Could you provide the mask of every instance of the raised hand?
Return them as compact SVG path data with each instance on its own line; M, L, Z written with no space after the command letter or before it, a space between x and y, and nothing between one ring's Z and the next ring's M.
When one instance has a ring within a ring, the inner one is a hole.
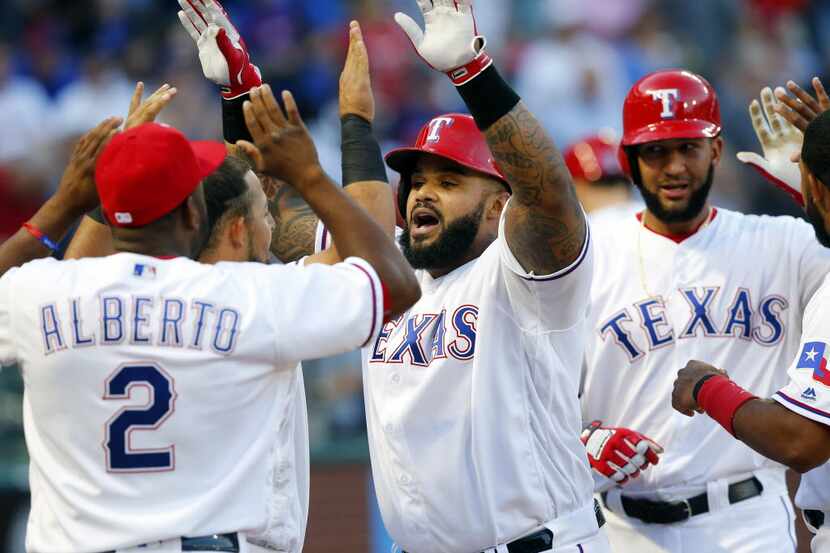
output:
M118 131L123 119L112 117L105 120L93 129L81 137L74 149L67 167L61 179L55 198L66 205L79 216L97 207L99 201L94 176L97 159L104 148Z
M474 78L492 64L492 60L485 52L486 40L478 34L471 0L416 0L426 22L424 31L409 15L398 12L393 18L408 36L419 56L435 69L446 73L457 86L464 84Z
M182 9L178 14L182 25L197 45L201 64L206 78L223 87L222 96L228 100L236 98L246 93L251 89L262 84L260 69L252 63L247 46L222 6L217 0L178 0Z
M246 101L243 108L246 122L255 144L239 140L237 146L256 161L259 170L270 176L285 181L295 188L300 188L318 176L322 172L314 143L300 115L295 101L290 92L284 90L282 97L285 108L285 114L276 100L268 84L251 90L250 101Z
M819 77L814 77L812 83L816 96L812 96L792 81L787 82L787 88L796 98L789 96L784 88L778 87L774 92L780 103L775 111L801 131L804 132L812 120L822 113L830 108L830 99Z
M340 117L351 114L361 117L372 123L375 115L375 104L372 90L368 54L359 23L352 21L350 25L350 44L345 65L340 77L339 108Z
M153 122L162 110L170 103L177 93L177 89L168 84L164 84L143 102L144 82L138 82L133 95L130 106L127 119L124 125L124 131L146 123Z
M801 188L801 173L796 160L801 151L803 140L803 133L784 117L780 114L781 106L777 101L771 88L767 87L761 91L761 103L753 99L749 109L752 122L763 152L763 157L753 152L741 152L736 155L740 161L751 166L770 182L790 195L801 207L805 206Z
M586 448L592 469L620 485L638 477L642 471L651 466L659 463L659 457L663 452L662 447L642 434L626 428L603 427L601 421L594 421L583 431L581 439Z

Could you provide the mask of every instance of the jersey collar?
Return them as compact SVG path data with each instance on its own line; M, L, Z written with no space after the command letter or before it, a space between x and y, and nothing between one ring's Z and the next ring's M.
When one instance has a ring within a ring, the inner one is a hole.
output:
M705 226L711 223L717 215L717 207L712 207L710 216L691 232L683 234L667 234L655 231L646 225L642 225L650 232L673 241L678 244L679 244L694 235ZM639 223L642 223L644 211L640 211L635 215Z

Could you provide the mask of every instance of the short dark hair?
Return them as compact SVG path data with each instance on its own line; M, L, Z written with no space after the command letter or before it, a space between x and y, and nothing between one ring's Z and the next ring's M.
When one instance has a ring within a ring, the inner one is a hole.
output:
M230 154L216 171L207 177L203 182L204 193L207 207L210 237L206 250L215 246L215 231L228 220L237 217L243 217L247 219L250 215L251 198L245 176L251 169L251 165L245 160Z
M802 160L813 175L826 186L830 188L830 111L825 111L813 120L805 130L802 152Z

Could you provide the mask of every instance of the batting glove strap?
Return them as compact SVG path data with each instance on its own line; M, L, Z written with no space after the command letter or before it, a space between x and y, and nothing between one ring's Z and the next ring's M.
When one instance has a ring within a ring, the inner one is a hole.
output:
M222 96L227 100L233 100L247 93L253 88L262 84L260 70L252 63L247 46L218 0L178 0L182 9L178 15L182 25L197 45L204 75L209 80L222 87Z
M469 63L446 73L456 87L461 86L469 82L481 74L492 65L493 61L491 57L487 54L485 50L481 50L477 56Z

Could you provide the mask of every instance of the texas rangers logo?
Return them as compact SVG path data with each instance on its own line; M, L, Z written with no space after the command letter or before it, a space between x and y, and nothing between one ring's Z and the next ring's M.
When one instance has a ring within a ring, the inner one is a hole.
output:
M826 350L826 344L822 342L809 342L805 344L800 356L796 369L808 369L813 371L813 379L827 386L830 386L830 372L827 367Z
M672 119L676 117L675 109L676 105L675 102L679 97L679 89L659 89L657 90L648 91L655 102L661 102L662 106L662 111L660 115L664 119Z
M446 126L448 127L453 125L453 119L446 117L438 117L429 122L429 132L426 141L429 143L439 142L441 129Z

